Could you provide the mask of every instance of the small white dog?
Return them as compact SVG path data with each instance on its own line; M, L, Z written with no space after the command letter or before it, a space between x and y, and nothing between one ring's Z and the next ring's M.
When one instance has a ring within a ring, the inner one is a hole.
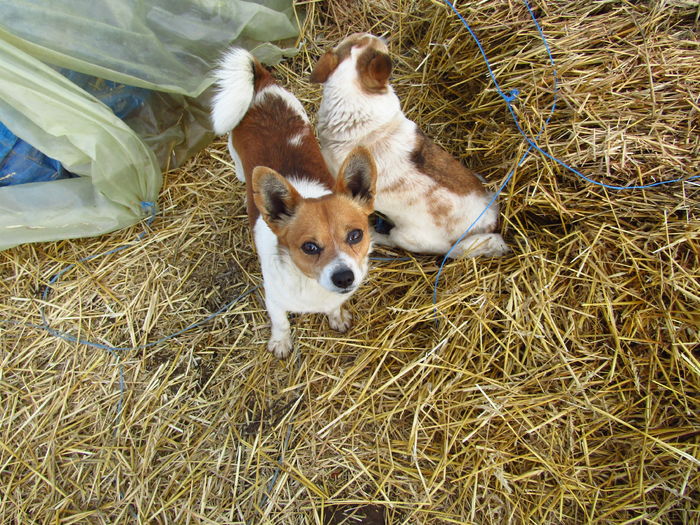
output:
M322 101L319 109L317 129L324 157L332 170L337 170L344 157L357 146L365 146L372 154L377 166L377 192L374 205L377 211L383 213L395 225L387 234L373 234L379 243L422 253L446 254L457 240L485 209L492 197L485 189L479 176L463 166L453 157L423 134L416 124L403 115L397 95L388 82L392 66L387 47L382 39L366 33L352 34L321 57L311 73L310 81L324 84ZM506 253L508 249L500 234L495 233L498 223L498 211L495 203L481 217L467 236L451 253L451 257L484 255L497 256Z
M263 274L266 307L271 321L271 336L267 348L280 358L288 355L292 346L287 312L326 313L333 329L344 331L351 326L351 315L341 306L360 285L368 270L368 255L371 245L367 217L372 213L376 181L376 167L366 148L350 149L336 180L328 170L304 109L295 97L276 83L270 73L247 51L233 47L224 57L216 73L218 91L212 103L212 120L216 134L230 132L229 149L236 166L236 176L246 182L248 213Z

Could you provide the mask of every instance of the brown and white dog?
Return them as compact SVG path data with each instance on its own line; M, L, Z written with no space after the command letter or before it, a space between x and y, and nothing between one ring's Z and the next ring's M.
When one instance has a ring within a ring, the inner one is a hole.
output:
M367 147L375 159L378 171L375 209L387 216L395 226L386 234L373 233L377 242L421 253L446 254L458 239L486 208L492 197L485 189L479 176L462 165L448 153L421 132L417 125L402 114L399 100L389 82L392 65L384 39L365 33L358 33L348 37L321 57L311 73L310 81L324 84L322 101L319 109L317 129L324 157L332 170L337 170L344 157L357 146ZM506 253L508 249L500 234L495 233L498 223L498 211L495 203L480 217L467 236L451 253L451 257L484 255L497 256Z
M351 314L341 306L358 287L367 273L371 240L368 231L368 215L372 213L376 179L376 167L366 148L355 148L348 152L336 180L329 172L304 109L295 97L276 83L270 73L246 50L234 48L227 52L215 74L218 88L212 103L212 120L216 134L229 133L229 150L235 162L237 178L246 182L248 213L263 274L266 307L271 321L271 336L267 348L278 357L286 357L292 348L287 312L310 313L326 313L333 329L344 331L351 326Z

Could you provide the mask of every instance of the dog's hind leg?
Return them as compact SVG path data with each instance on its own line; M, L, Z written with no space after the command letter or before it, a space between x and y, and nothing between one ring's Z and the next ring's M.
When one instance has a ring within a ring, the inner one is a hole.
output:
M482 233L468 236L458 244L450 254L450 258L471 257L483 256L492 257L502 256L510 251L500 234L494 233Z

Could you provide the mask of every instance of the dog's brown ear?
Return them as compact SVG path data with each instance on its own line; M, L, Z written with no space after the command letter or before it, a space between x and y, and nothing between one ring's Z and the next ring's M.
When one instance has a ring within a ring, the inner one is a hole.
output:
M388 54L378 51L375 57L370 61L369 70L370 75L378 86L384 87L388 82L392 69L392 63Z
M368 48L358 59L358 70L362 86L370 93L384 92L386 88L392 69L392 64L389 55L381 51Z
M336 68L338 65L338 56L332 51L327 51L318 61L311 73L309 78L312 83L325 83L331 74Z
M377 171L375 163L371 154L365 147L359 146L350 152L344 161L339 171L336 182L336 193L343 193L347 194L355 200L363 209L368 215L373 212L374 201L376 190L376 185Z
M266 167L258 166L252 171L252 184L254 201L261 215L272 231L277 234L289 223L302 199L300 195L288 181L274 170Z

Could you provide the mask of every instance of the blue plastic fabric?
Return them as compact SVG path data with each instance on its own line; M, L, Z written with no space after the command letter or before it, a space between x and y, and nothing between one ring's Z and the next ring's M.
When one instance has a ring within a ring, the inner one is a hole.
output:
M123 120L139 110L147 104L152 92L148 89L130 86L116 82L99 78L89 75L66 69L60 69L59 72L74 83L95 97L111 109L117 117Z
M234 43L249 50L264 63L275 63L297 51L292 48L281 49L273 44L292 45L299 32L291 0L0 0L0 120L3 124L0 165L5 164L5 174L0 176L0 251L19 244L99 235L128 226L152 214L162 182L162 171L179 166L212 140L208 104L212 79L209 73L222 51ZM29 149L31 144L44 154ZM61 75L62 68L72 71Z
M74 175L64 169L59 162L46 156L26 142L18 138L0 122L0 187L35 182L43 182L75 177Z

